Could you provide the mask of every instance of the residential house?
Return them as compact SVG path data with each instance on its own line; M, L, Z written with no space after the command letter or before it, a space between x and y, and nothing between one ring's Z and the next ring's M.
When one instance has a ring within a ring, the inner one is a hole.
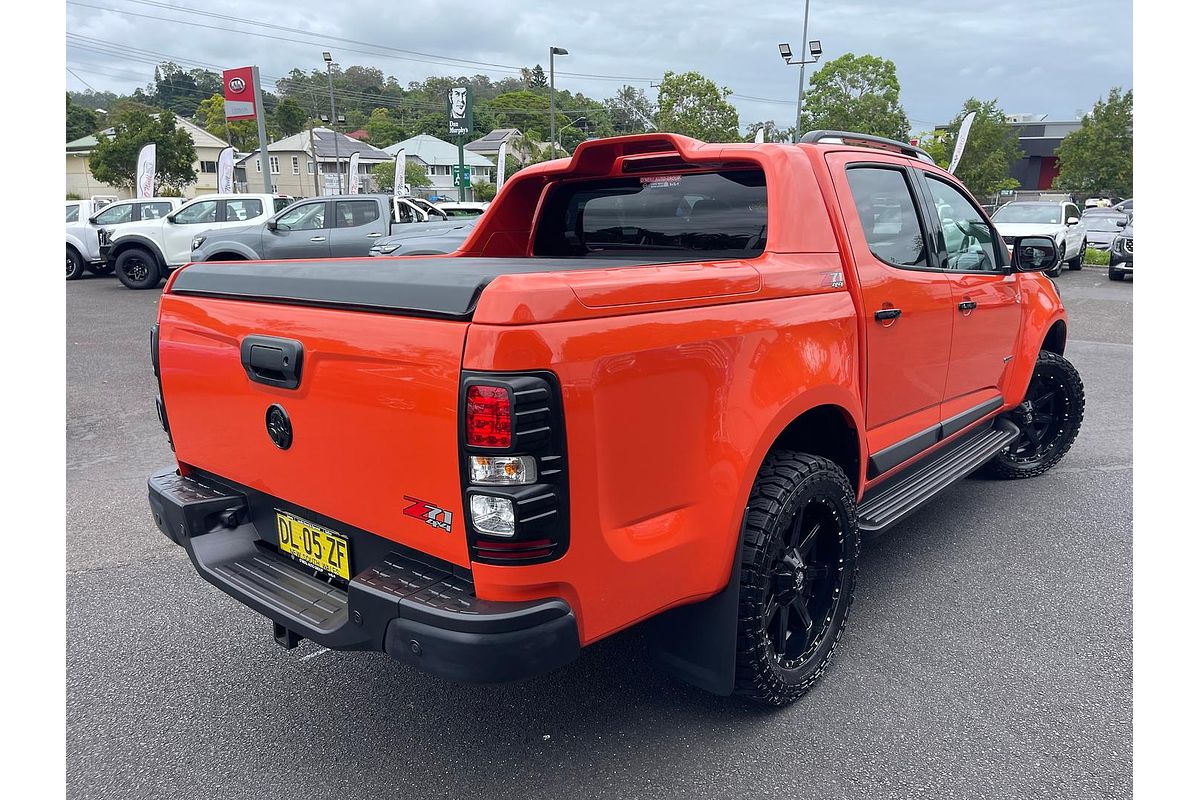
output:
M393 156L366 143L326 128L317 127L268 144L267 150L273 188L276 193L296 197L338 193L340 178L342 192L348 191L348 176L349 158L354 152L359 154L358 170L363 193L379 190L370 171L378 164L392 162ZM256 149L236 162L236 179L240 191L261 191L263 185L261 160Z
M95 195L115 195L122 198L129 198L134 195L131 189L120 189L98 181L91 172L90 157L98 142L98 136L86 136L66 144L66 193L86 198ZM186 131L192 139L196 152L196 160L193 164L197 177L195 182L183 187L183 195L188 198L216 192L217 188L216 164L220 151L228 146L227 142L180 116L175 115L177 128ZM100 133L111 138L115 134L115 128L109 128Z
M383 149L394 158L399 149L404 149L407 162L420 164L426 171L432 185L428 187L412 187L415 194L431 198L435 197L458 200L458 188L454 182L454 169L459 163L459 151L457 145L423 133ZM494 180L494 162L480 154L464 149L463 162L470 170L471 184ZM466 199L472 202L475 198L473 189L467 189Z

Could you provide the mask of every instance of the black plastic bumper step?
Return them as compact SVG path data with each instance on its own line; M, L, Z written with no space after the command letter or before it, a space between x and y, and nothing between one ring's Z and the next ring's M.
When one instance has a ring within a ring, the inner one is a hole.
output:
M265 550L211 566L212 571L230 586L267 604L280 609L318 631L331 632L346 623L348 596L346 592L326 582L311 576L298 569L294 562L282 556Z
M936 454L931 461L918 465L909 472L888 483L877 491L871 491L857 510L860 530L871 532L880 530L894 523L926 502L952 483L976 470L1011 443L1019 434L1017 427L1007 419L997 419L992 425L974 434L970 434Z

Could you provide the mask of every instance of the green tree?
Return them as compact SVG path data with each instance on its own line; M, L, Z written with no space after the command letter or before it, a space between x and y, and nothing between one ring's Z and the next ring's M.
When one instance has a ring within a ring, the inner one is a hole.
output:
M1054 183L1056 188L1062 188L1084 196L1131 196L1133 191L1133 99L1131 91L1121 92L1120 87L1109 90L1107 99L1098 100L1091 112L1082 119L1080 129L1067 135L1057 151L1060 171Z
M908 140L909 122L900 102L900 87L894 62L871 55L856 56L851 52L828 62L812 75L805 96L805 127L849 131L881 136L904 141Z
M484 202L491 201L495 196L498 190L494 182L486 181L477 181L472 184L472 188L476 202Z
M652 129L655 110L652 103L643 90L626 84L613 96L603 101L609 112L615 134L643 133Z
M749 124L747 134L743 137L743 141L753 142L759 129L764 127L764 142L784 143L793 141L794 135L794 127L779 128L773 119Z
M289 136L299 133L304 130L308 117L303 107L293 98L283 98L275 108L272 116L275 125L281 136Z
M924 147L941 167L948 167L963 120L970 111L976 111L976 117L969 132L966 145L955 174L977 198L985 198L1001 190L1019 187L1019 182L1011 176L1011 166L1022 157L1016 128L1008 123L1004 111L998 107L998 100L982 101L973 97L965 101L961 110L951 122L946 130L936 132L923 141Z
M364 127L368 134L368 141L378 147L386 147L407 138L403 128L392 116L388 108L375 108Z
M96 132L99 126L97 113L90 109L82 107L73 103L69 92L66 96L66 141L70 142Z
M214 94L199 104L196 111L196 119L205 130L217 137L227 141L237 149L247 153L258 149L257 122L252 119L231 121L225 118L225 100L221 94Z
M709 142L730 142L739 140L739 123L736 109L725 99L732 93L730 89L721 87L697 72L676 73L669 71L664 74L658 93L658 108L655 118L655 127L661 131L681 134Z
M497 121L499 127L519 128L527 137L539 140L549 139L549 93L538 93L531 90L520 90L499 95L488 102L488 111ZM557 113L557 125L562 126L570 121L563 114Z
M406 161L405 168L405 180L412 189L427 187L432 185L425 168L418 163L411 161ZM381 191L390 192L394 189L395 168L393 163L387 162L376 165L372 170L372 174Z
M101 135L90 157L90 169L97 180L124 189L135 188L138 154L144 144L156 143L156 162L155 191L166 188L178 190L196 180L194 165L196 158L194 143L187 132L176 127L175 114L163 111L156 116L135 110L122 113L116 121L113 138Z
M521 70L522 79L527 86L532 89L541 89L548 88L548 82L546 73L539 63L533 69L523 68Z

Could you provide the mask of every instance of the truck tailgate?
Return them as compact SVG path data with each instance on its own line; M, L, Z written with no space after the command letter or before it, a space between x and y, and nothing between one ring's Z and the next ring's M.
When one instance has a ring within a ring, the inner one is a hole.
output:
M461 358L468 322L169 293L162 296L159 318L159 356L164 402L179 461L329 518L409 546L458 565L469 565L461 503L457 413ZM265 336L298 341L303 347L299 385L293 390L252 380L243 364L242 342L248 336ZM293 442L284 450L267 433L267 412L274 404L282 407L290 420ZM430 515L406 514L417 502L450 513ZM448 521L450 529L434 523Z

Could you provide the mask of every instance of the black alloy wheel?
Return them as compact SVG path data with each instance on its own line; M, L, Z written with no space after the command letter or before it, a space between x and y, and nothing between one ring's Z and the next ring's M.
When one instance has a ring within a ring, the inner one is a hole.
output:
M761 468L747 506L740 576L735 693L768 705L783 706L801 697L817 682L829 664L848 618L856 575L859 544L854 490L842 470L826 458L781 449L770 454Z
M1063 356L1043 350L1039 356L1024 401L1007 416L1019 429L1018 437L983 469L993 477L1010 478L1032 477L1044 473L1057 463L1070 450L1081 425L1085 402L1084 388L1077 371Z
M117 257L115 266L118 278L125 287L132 289L150 289L155 287L161 282L161 273L155 256L146 250L139 248L132 248L123 252Z

